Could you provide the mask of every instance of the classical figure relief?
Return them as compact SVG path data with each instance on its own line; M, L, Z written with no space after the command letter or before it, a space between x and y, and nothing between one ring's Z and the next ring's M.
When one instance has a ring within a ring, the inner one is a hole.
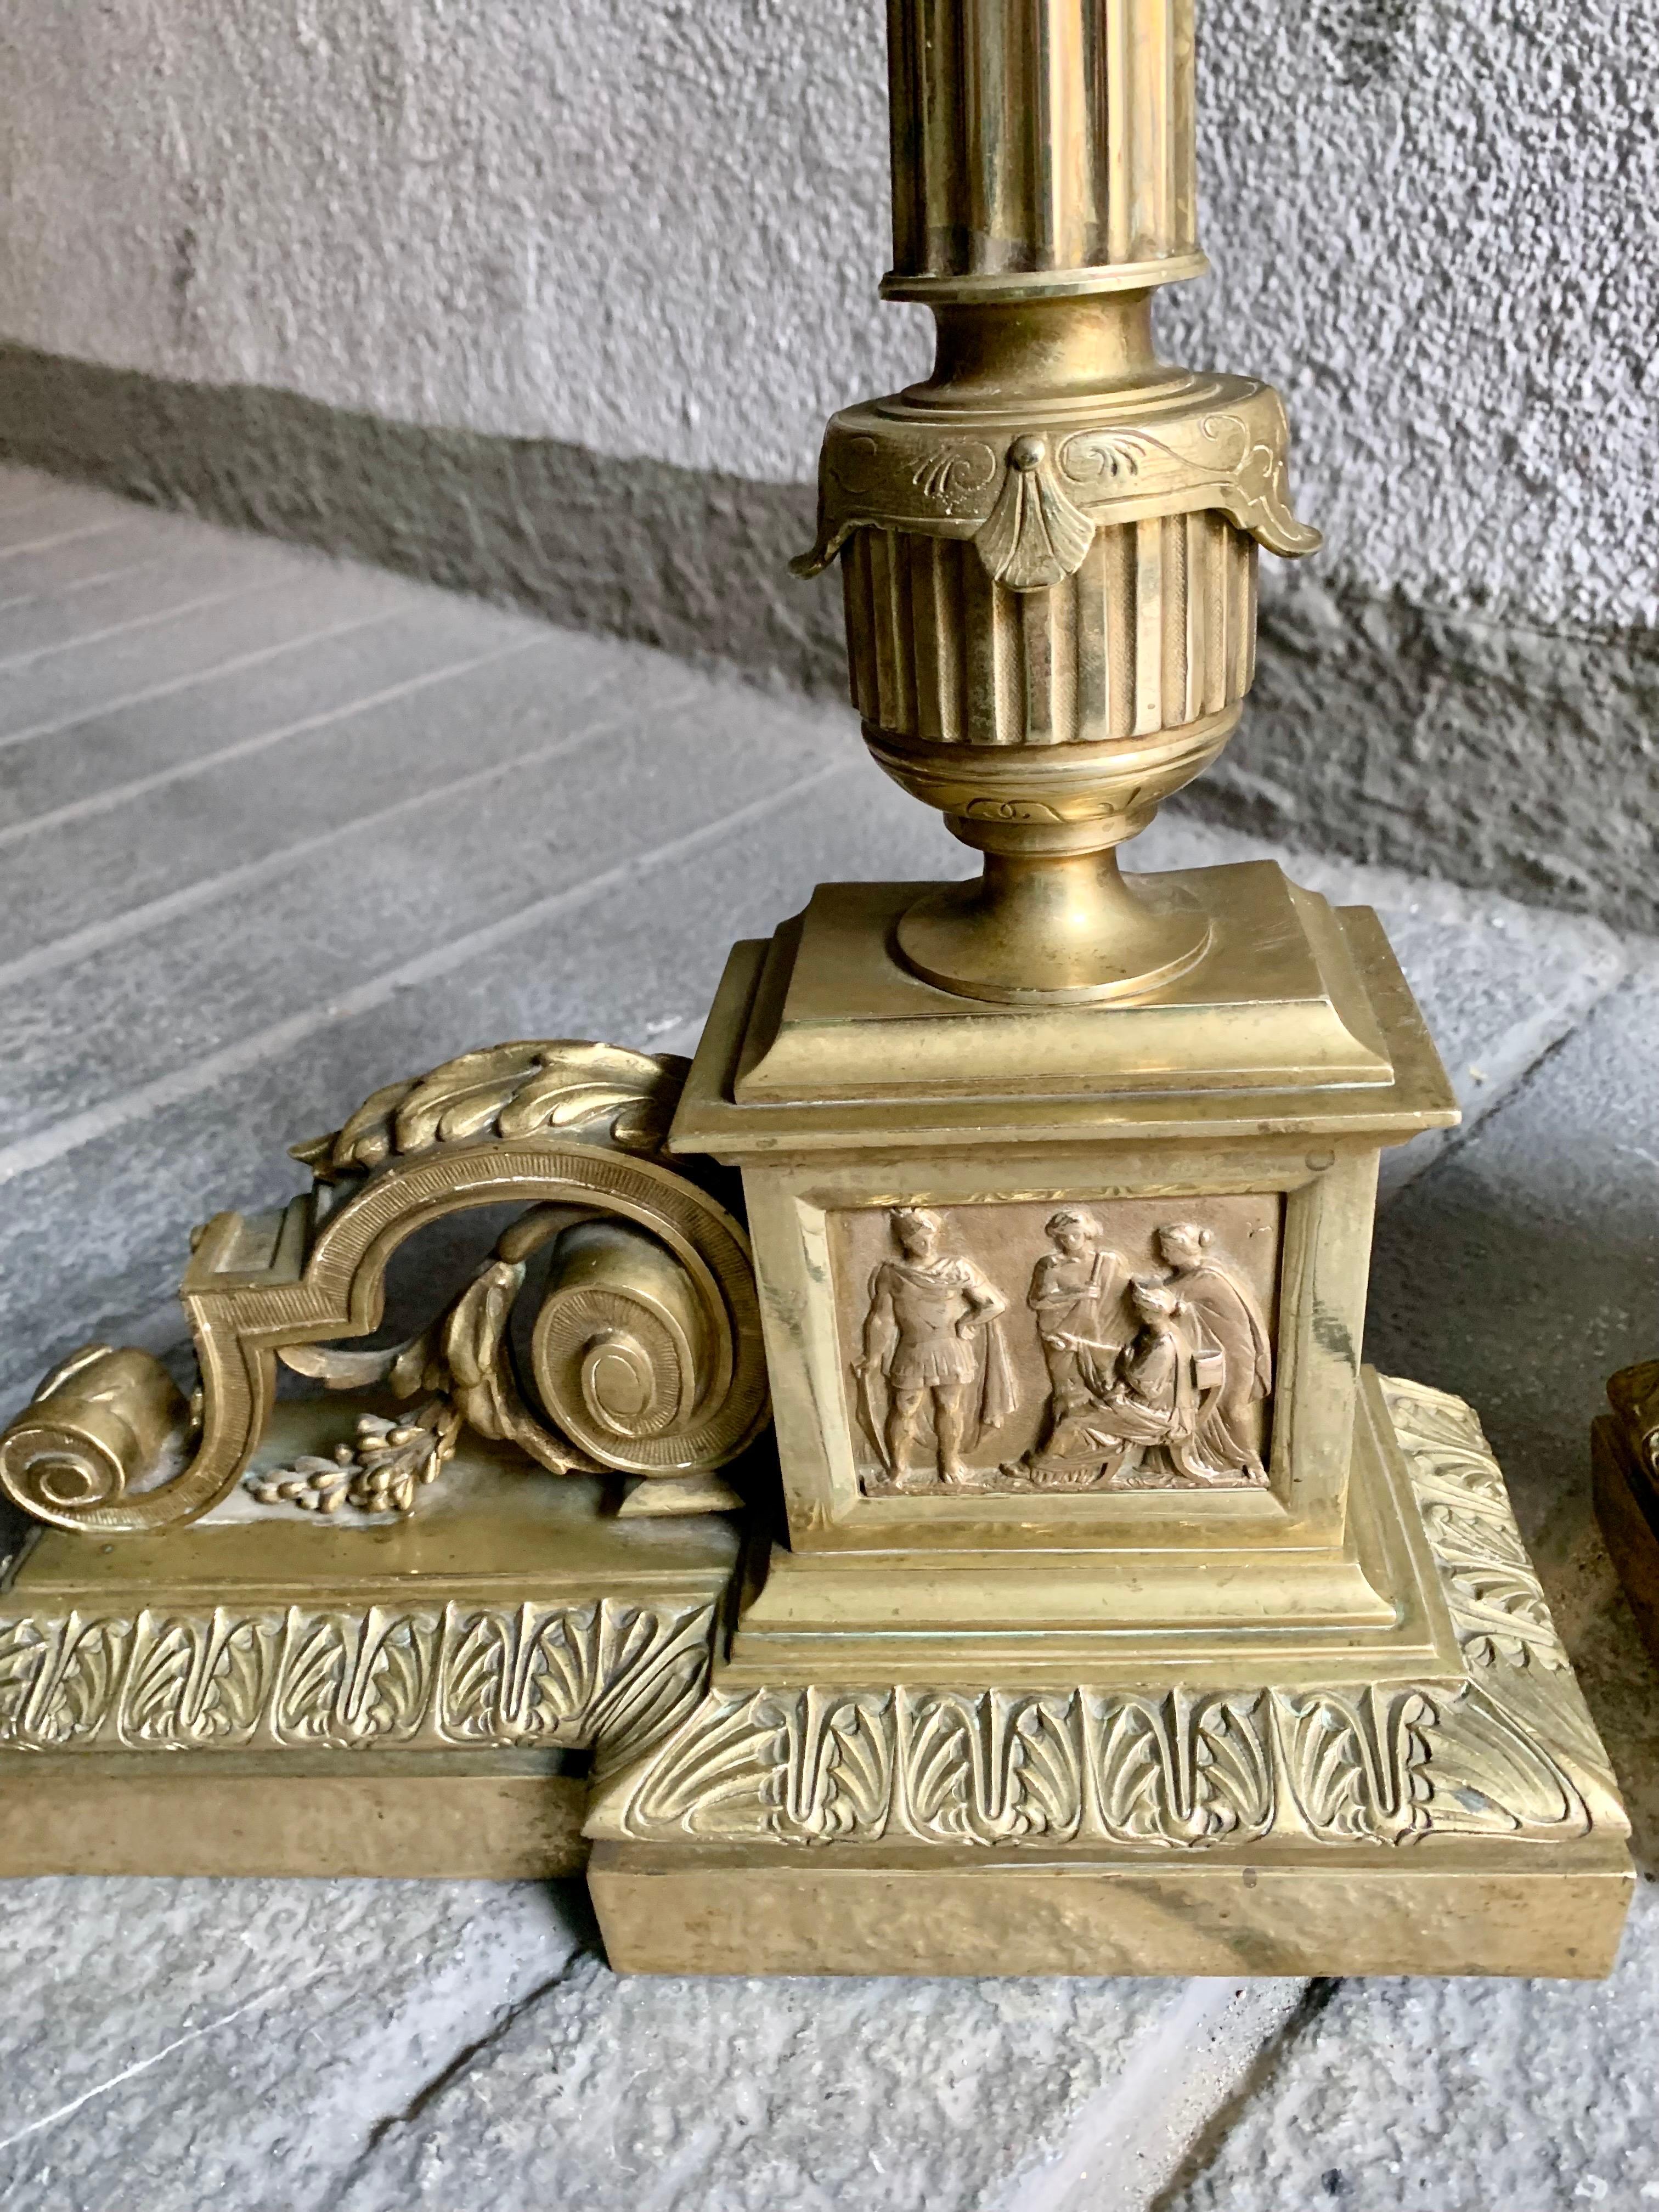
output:
M1106 1378L1082 1400L1057 1413L1045 1445L1006 1470L1046 1486L1107 1486L1140 1472L1201 1483L1229 1479L1224 1471L1209 1469L1195 1447L1206 1386L1219 1381L1219 1370L1199 1349L1174 1292L1153 1279L1139 1278L1130 1286L1127 1303L1137 1328L1128 1345L1118 1351ZM1061 1341L1076 1347L1079 1358L1110 1353L1110 1347L1066 1335Z
M1088 1212L1068 1208L1055 1213L1045 1225L1052 1249L1036 1260L1026 1302L1036 1319L1050 1384L1045 1444L1058 1425L1110 1386L1115 1346L1106 1352L1109 1319L1117 1304L1128 1267L1121 1255L1106 1248L1099 1223Z
M1124 1299L1133 1331L1126 1344L1110 1322L1085 1335L1079 1320L1042 1333L1054 1386L1048 1431L1040 1445L1006 1472L1028 1474L1039 1486L1264 1486L1267 1474L1253 1439L1248 1409L1272 1389L1272 1358L1265 1316L1248 1284L1209 1254L1213 1232L1194 1223L1172 1223L1158 1226L1152 1243L1167 1272L1133 1279ZM1074 1363L1056 1373L1056 1361Z
M1116 1201L1095 1211L1069 1205L1046 1215L1025 1201L848 1216L848 1270L868 1291L847 1318L862 1483L870 1494L947 1487L985 1492L1262 1487L1273 1363L1269 1313L1279 1236L1273 1201L1247 1197L1200 1200L1188 1218L1157 1201ZM1029 1325L1008 1319L1023 1287Z
M1220 1382L1204 1408L1198 1440L1212 1463L1241 1468L1257 1481L1265 1478L1251 1440L1249 1407L1269 1396L1273 1382L1272 1353L1265 1317L1248 1284L1209 1255L1214 1232L1184 1221L1161 1226L1155 1239L1159 1255L1170 1270L1167 1280L1193 1322L1197 1337L1221 1357Z
M857 1376L861 1422L893 1488L930 1486L934 1475L949 1488L969 1480L963 1457L1014 1410L1016 1387L999 1322L1008 1301L971 1260L942 1251L944 1228L939 1215L921 1209L898 1206L889 1215L898 1255L883 1261L872 1275ZM933 1442L931 1467L915 1463L930 1416Z

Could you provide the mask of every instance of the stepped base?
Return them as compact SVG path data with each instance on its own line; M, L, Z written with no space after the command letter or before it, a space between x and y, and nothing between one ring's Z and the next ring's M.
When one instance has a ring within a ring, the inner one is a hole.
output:
M234 1508L167 1538L112 1547L52 1531L38 1537L0 1595L0 1874L343 1875L521 1879L576 1874L585 1862L612 1963L620 1972L767 1973L1471 1973L1597 1977L1610 1969L1633 1881L1617 1791L1473 1416L1455 1398L1368 1376L1366 1403L1383 1411L1449 1634L1400 1624L1420 1667L1385 1662L1371 1638L1320 1658L1241 1637L1238 1666L1181 1668L1164 1638L1140 1675L1124 1653L1099 1683L891 1682L790 1680L757 1689L719 1662L723 1613L745 1569L729 1521L618 1524L591 1486L525 1474L491 1446L470 1446L429 1520L343 1531L301 1519L255 1527ZM314 1443L315 1407L283 1407L261 1460Z
M626 1972L744 1973L1501 1974L1594 1978L1610 1971L1633 1881L1617 1788L1516 1529L1498 1472L1470 1409L1445 1395L1367 1375L1365 1400L1388 1425L1450 1635L1413 1673L1384 1662L1376 1650L1262 1651L1243 1632L1226 1681L1211 1653L1196 1674L1151 1637L1139 1670L1121 1652L1109 1680L1039 1688L979 1680L781 1679L759 1690L717 1667L708 1694L671 1735L595 1795L589 1881L613 1964Z

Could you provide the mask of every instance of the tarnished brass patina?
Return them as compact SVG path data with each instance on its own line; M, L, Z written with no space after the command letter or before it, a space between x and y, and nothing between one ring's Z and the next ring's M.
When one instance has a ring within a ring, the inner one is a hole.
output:
M1609 1411L1593 1424L1591 1443L1592 1475L1597 1515L1635 1616L1650 1650L1659 1658L1659 1361L1648 1361L1615 1373L1607 1384Z
M1227 742L1252 679L1257 551L1299 556L1319 542L1290 507L1284 409L1264 385L1164 365L1152 346L1152 290L1204 270L1195 234L1189 0L890 0L896 298L926 301L939 329L933 375L830 423L811 569L841 562L853 696L876 762L985 857L971 884L827 885L769 942L735 947L691 1069L598 1045L498 1046L377 1094L336 1133L298 1149L316 1188L270 1222L211 1222L184 1279L201 1373L193 1407L145 1355L92 1347L60 1368L0 1444L0 1483L48 1528L0 1595L0 1866L525 1873L589 1866L612 1961L635 1972L1606 1972L1630 1893L1626 1816L1474 1413L1360 1363L1380 1152L1457 1117L1451 1089L1375 916L1301 890L1271 862L1126 879L1117 850ZM511 1201L514 1217L404 1342L374 1345L393 1250L434 1222ZM276 1403L276 1369L362 1397L345 1425L324 1398Z

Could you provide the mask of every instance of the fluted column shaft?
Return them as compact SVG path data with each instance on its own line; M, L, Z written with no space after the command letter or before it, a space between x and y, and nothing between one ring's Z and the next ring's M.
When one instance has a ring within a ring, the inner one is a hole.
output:
M889 0L895 264L884 289L889 296L970 297L1006 289L1020 276L1047 278L1041 289L1100 289L1198 273L1192 0Z

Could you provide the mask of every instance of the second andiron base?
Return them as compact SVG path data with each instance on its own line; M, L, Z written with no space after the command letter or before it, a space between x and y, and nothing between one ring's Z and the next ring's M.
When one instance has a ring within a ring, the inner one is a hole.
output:
M1205 268L1195 241L1191 0L891 0L896 297L925 301L939 332L932 374L830 425L811 569L840 561L853 695L876 762L983 858L970 883L827 885L769 942L735 948L692 1067L558 1039L485 1048L375 1095L336 1133L298 1148L313 1187L277 1217L209 1222L182 1283L199 1364L194 1396L147 1354L91 1345L64 1362L0 1443L0 1486L40 1526L0 1591L0 1870L587 1874L612 1963L645 1972L1605 1973L1632 1879L1618 1793L1472 1412L1360 1364L1379 1154L1457 1117L1448 1082L1374 915L1334 909L1267 864L1126 878L1117 852L1229 742L1252 679L1257 551L1304 555L1319 542L1290 506L1284 410L1263 384L1165 365L1152 348L1152 292ZM417 1255L468 1223L479 1232L453 1280ZM425 1293L407 1328L385 1325L389 1274Z

